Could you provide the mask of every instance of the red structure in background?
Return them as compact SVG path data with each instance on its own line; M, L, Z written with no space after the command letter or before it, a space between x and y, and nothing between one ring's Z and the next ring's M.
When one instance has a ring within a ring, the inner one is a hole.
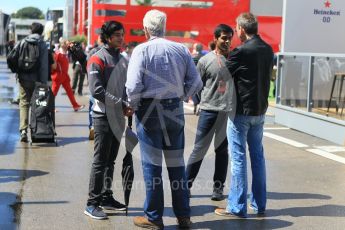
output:
M75 26L74 30L76 34L83 34L89 37L90 44L94 44L97 39L99 29L104 22L110 20L116 20L123 23L126 31L125 42L134 41L142 42L145 41L142 24L142 20L146 12L152 9L157 9L165 12L168 16L167 25L167 37L173 40L183 42L190 48L194 41L206 45L213 39L213 30L215 26L221 23L229 24L235 29L235 18L242 12L248 12L250 9L250 0L215 0L199 1L195 0L181 1L168 0L162 1L153 1L154 6L139 5L135 0L75 0L74 6ZM259 35L273 47L274 51L278 51L281 38L282 17L263 16L257 15L259 22ZM180 6L156 6L165 2L175 2ZM233 43L233 48L241 42L235 37ZM87 13L89 8L90 14Z
M89 4L89 0L74 0L74 6L73 16L74 14L73 21L73 30L74 34L86 35L87 37L88 29L88 25L87 27L88 19L88 14ZM93 1L94 0L91 0L90 3Z

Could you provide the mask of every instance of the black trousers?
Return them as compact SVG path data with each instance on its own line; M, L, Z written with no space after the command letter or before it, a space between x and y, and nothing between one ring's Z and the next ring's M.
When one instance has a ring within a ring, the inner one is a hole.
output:
M85 77L85 75L82 71L82 68L80 64L76 64L76 65L73 72L73 78L72 89L74 93L78 84L78 94L80 94L81 96L83 89L83 85ZM78 81L79 79L79 83Z
M112 187L114 168L115 161L119 150L120 140L117 140L112 132L108 122L107 117L102 117L98 118L93 118L95 135L94 144L94 156L91 171L89 186L89 197L87 203L88 206L91 205L99 206L103 198L109 196L113 196Z

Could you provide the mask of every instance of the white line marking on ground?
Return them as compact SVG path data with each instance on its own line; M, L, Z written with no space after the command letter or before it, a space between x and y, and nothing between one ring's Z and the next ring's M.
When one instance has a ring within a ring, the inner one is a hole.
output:
M263 133L265 137L268 137L276 140L299 148L307 147L309 146L302 143L286 138L270 133L266 132L265 132Z
M345 158L341 157L331 153L318 149L307 149L307 151L323 157L336 161L340 163L341 163L345 164Z
M290 128L284 127L265 127L264 130L290 130Z
M339 146L313 146L324 151L329 152L345 152L345 147Z

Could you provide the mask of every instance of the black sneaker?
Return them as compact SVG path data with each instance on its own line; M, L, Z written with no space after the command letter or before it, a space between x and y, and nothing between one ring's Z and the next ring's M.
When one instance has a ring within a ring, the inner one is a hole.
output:
M223 192L223 188L215 188L213 191L211 198L211 200L216 201L220 201L224 199Z
M97 207L93 205L89 206L87 206L84 212L84 214L91 217L92 218L100 220L106 219L108 218L107 216L100 207L97 206Z
M104 198L101 203L100 207L106 210L111 210L122 211L126 211L126 206L117 201L111 196L110 197Z
M23 142L28 142L28 138L26 130L21 130L20 135L20 141Z
M177 222L180 230L181 229L190 229L192 224L191 219L190 221L190 217L177 217Z

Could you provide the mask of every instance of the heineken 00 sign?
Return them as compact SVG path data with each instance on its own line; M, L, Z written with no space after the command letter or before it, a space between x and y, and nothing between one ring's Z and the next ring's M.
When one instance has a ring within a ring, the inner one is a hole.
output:
M313 53L340 54L345 54L345 0L284 0L283 19L283 29L281 49L282 52Z

